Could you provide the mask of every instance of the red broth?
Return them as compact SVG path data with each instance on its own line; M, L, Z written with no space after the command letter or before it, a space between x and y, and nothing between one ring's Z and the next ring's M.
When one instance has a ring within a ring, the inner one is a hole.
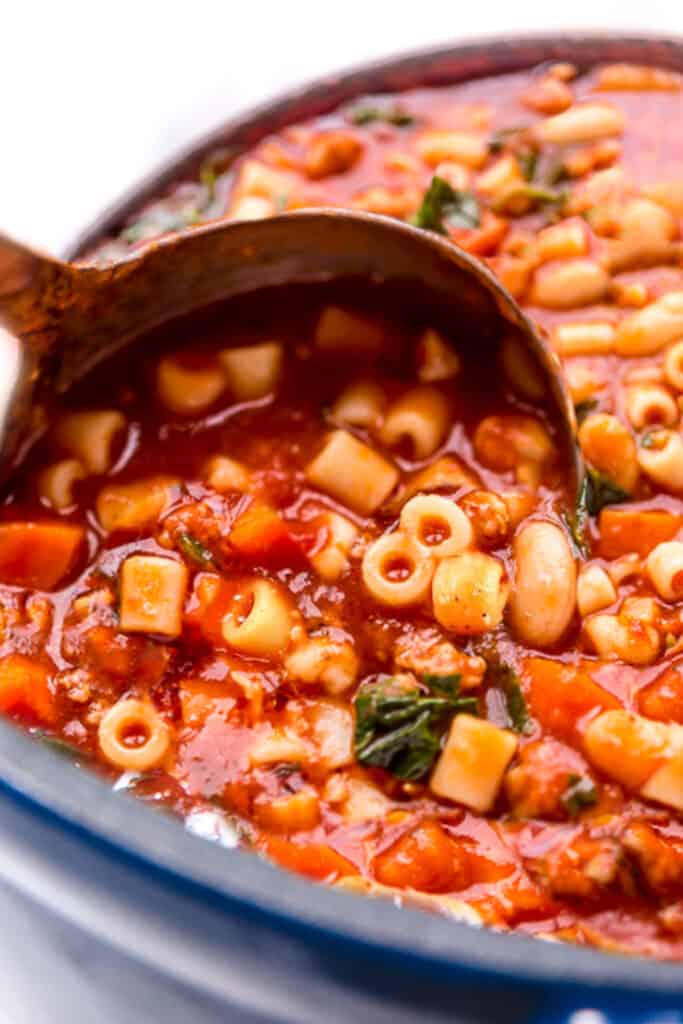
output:
M590 479L577 509L570 507L551 425L516 398L501 374L459 347L458 331L380 289L310 289L242 300L157 332L134 360L123 352L70 393L12 485L0 522L3 640L0 662L0 704L7 713L144 799L169 805L196 830L230 843L234 834L261 855L317 880L415 904L468 920L607 949L678 959L683 955L683 540L683 442L679 431L683 390L682 143L671 130L683 114L681 79L672 73L616 64L583 74L560 64L453 87L362 99L331 116L285 129L244 154L212 154L198 182L185 182L148 207L92 256L103 262L166 232L218 217L256 218L306 206L339 205L410 219L484 258L547 333L567 375Z

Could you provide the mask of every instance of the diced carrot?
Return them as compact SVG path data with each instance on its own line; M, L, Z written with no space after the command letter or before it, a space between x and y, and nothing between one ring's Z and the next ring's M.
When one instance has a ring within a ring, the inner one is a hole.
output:
M79 526L56 522L14 522L0 524L0 582L7 584L49 591L57 586L73 566L84 542L84 530Z
M213 681L200 678L183 678L179 684L179 698L183 723L194 728L199 728L212 713L219 713L226 717L236 704L239 693L238 688L230 681Z
M481 225L477 228L469 230L459 229L450 233L450 238L461 248L475 255L489 255L503 239L509 229L508 222L489 211L483 214Z
M592 680L587 672L576 665L566 664L545 658L531 657L523 661L522 682L531 713L544 730L561 739L571 742L578 742L581 734L581 720L592 710L604 710L621 707L615 697Z
M42 722L52 722L55 717L54 697L49 687L49 673L43 665L26 656L19 654L13 654L0 659L0 711L11 714L17 714L21 717Z
M634 553L641 557L646 557L658 544L672 539L683 524L683 516L659 509L639 510L626 508L608 507L601 511L599 519L600 540L599 553L604 558L615 558L625 554Z
M638 692L638 710L645 717L662 721L683 724L683 666L680 662L669 667L656 679Z
M303 548L277 511L269 505L258 502L249 506L235 521L229 537L232 548L245 560L271 566L289 566L302 563L305 559Z
M353 864L326 844L316 843L301 844L290 841L281 836L265 836L260 840L259 845L263 852L282 867L321 881L325 880L330 881L358 873Z
M382 884L397 888L411 888L426 892L445 892L464 888L468 883L468 872L463 849L454 842L437 822L424 822L411 832L404 835L386 851L374 858L373 868L376 879Z

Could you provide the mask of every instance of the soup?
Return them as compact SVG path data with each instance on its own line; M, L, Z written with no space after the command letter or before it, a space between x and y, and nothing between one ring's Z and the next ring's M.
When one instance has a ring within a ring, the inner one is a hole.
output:
M403 900L469 921L607 948L678 959L683 952L683 503L683 445L679 426L683 390L682 143L670 134L683 105L679 76L654 69L612 64L583 74L557 63L525 74L363 100L318 121L289 127L243 154L213 153L196 182L178 185L92 254L103 262L163 233L216 217L256 218L311 205L343 205L411 220L484 258L546 332L563 365L575 406L588 473L577 503L570 501L551 423L513 391L502 367L458 344L458 330L394 294L358 283L251 297L156 332L139 364L123 353L72 391L11 486L0 527L4 643L0 663L0 704L8 714L112 776L116 785L183 814L191 828L228 843L238 840L287 868L340 887Z

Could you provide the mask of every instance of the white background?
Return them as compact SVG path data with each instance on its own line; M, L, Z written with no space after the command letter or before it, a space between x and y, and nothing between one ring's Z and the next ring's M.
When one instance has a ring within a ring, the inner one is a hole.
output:
M85 0L0 0L0 228L41 246L59 251L84 223L167 156L237 110L290 85L364 59L479 35L555 29L607 28L683 34L683 0L441 0L200 0Z

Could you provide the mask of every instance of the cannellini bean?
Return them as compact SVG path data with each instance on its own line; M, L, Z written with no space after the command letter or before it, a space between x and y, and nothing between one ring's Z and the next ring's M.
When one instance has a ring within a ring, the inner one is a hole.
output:
M587 566L581 570L577 583L577 603L580 615L583 617L602 610L615 602L617 598L617 593L614 585L605 569L595 564Z
M435 618L444 628L460 634L471 635L482 634L496 628L501 622L510 587L503 578L504 567L499 560L483 553L472 551L443 559L437 566L432 583L432 598Z
M579 429L578 438L585 457L589 463L627 493L633 492L639 476L638 451L634 440L627 428L613 415L602 413L594 413L585 418Z
M608 91L679 91L681 87L681 79L679 74L665 70L643 65L624 63L616 63L605 66L599 73L596 85L597 89Z
M624 129L624 114L617 108L607 104L588 103L574 106L563 112L540 122L535 128L535 133L542 142L563 145L592 141L606 136L621 135Z
M453 161L474 169L481 168L488 158L488 146L485 138L473 134L456 131L429 131L424 133L417 139L416 149L424 161L432 166L436 166L443 161Z
M637 430L641 430L648 426L660 425L667 426L672 426L678 421L679 413L676 403L669 391L660 385L652 384L642 384L627 388L625 397L627 414L630 421Z
M484 195L491 197L499 196L524 183L524 179L518 162L515 156L511 154L505 154L479 175L476 181L477 190Z
M572 218L555 225L550 226L540 231L536 240L536 250L538 258L542 262L558 259L568 259L585 256L588 251L588 237L586 225L580 218Z
M513 554L515 565L514 583L510 600L510 616L514 631L523 642L535 647L543 648L552 646L562 637L571 622L576 603L576 566L566 535L560 527L547 521L533 521L520 528L513 542Z
M571 309L593 304L604 298L609 285L609 276L606 270L595 261L590 259L576 259L563 262L544 264L535 272L528 300L533 304L548 309Z
M615 326L608 322L593 321L582 323L566 323L558 325L555 329L553 337L556 350L561 357L606 355L613 351L615 335Z
M643 440L637 450L637 456L640 467L649 477L662 487L670 491L677 492L683 491L683 441L679 433L673 430L661 428L649 432Z
M625 318L618 326L615 341L615 349L618 354L625 356L644 356L654 354L678 339L683 335L683 290L668 293L642 309Z
M673 344L667 350L664 361L664 374L667 381L676 391L683 391L683 339Z
M668 601L677 601L683 598L683 542L673 540L658 544L650 553L646 562L646 569L652 584L660 597Z

